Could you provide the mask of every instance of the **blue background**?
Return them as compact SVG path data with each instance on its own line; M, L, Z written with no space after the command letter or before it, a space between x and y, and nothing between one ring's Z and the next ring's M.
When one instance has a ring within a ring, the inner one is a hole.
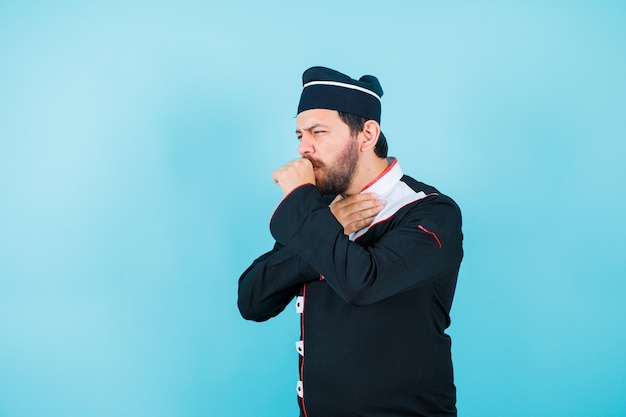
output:
M620 1L558 2L346 2L325 0L314 2L124 2L0 2L0 416L295 416L297 316L291 306L279 317L263 324L244 322L236 308L237 278L253 259L273 245L267 222L282 194L269 177L274 169L297 156L294 128L301 73L311 65L327 65L356 77L366 73L377 74L384 88L382 127L405 172L456 198L464 213L465 251L450 327L460 416L626 416L625 246L626 172L626 5Z

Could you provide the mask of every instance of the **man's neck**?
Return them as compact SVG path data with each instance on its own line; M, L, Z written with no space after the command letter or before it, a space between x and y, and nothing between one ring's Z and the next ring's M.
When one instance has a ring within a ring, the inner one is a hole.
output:
M369 159L365 158L360 161L350 187L344 194L346 196L358 194L369 184L371 183L383 173L389 164L387 158L380 158L375 156Z

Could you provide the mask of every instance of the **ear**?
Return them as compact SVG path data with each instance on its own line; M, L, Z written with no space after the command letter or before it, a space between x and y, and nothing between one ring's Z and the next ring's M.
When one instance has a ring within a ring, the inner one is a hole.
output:
M380 127L378 123L374 120L369 120L365 122L363 130L360 133L361 138L360 151L365 152L374 149L378 140L380 133Z

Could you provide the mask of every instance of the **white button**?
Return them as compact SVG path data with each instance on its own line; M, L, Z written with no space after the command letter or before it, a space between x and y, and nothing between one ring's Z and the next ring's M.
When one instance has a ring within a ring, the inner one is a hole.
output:
M303 398L303 382L298 380L296 388L297 393L300 398Z
M302 314L304 311L304 297L302 296L298 296L296 299L296 312L300 314Z
M295 342L297 352L302 356L304 356L304 343L302 340Z

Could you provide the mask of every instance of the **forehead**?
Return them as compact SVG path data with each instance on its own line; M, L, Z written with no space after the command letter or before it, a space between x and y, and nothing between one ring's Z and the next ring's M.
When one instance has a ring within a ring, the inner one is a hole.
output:
M325 125L332 126L342 122L337 111L336 110L320 109L311 109L302 112L297 115L296 122L296 126L298 130L302 130L307 129L313 126L322 124Z

